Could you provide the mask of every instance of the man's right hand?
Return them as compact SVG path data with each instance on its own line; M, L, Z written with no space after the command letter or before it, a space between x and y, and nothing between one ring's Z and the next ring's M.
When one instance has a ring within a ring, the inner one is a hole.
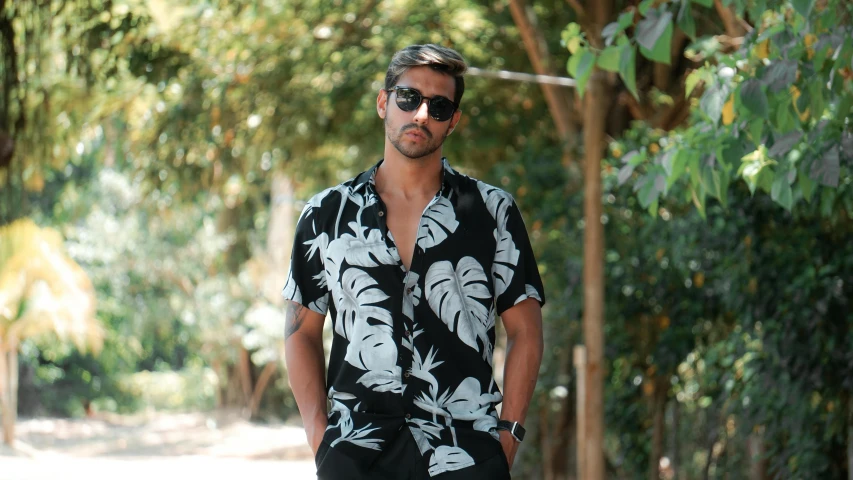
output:
M316 456L322 442L323 437L326 430L314 430L312 433L308 434L308 442L313 453Z
M316 455L327 425L327 402L325 380L325 364L322 337L325 316L306 308L296 302L288 302L286 306L285 319L285 357L289 382L302 418L309 445Z

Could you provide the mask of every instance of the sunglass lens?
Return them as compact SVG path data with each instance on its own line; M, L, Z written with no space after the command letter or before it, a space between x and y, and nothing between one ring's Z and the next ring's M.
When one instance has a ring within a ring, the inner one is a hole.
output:
M396 90L397 100L397 104L400 109L404 111L411 111L415 109L420 105L422 98L416 90L400 88Z
M435 97L430 100L429 111L430 115L435 119L439 121L447 121L453 114L455 107L451 101L443 97Z

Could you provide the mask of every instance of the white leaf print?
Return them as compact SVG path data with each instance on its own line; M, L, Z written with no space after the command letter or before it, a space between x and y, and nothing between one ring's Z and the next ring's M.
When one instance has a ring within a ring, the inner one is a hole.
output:
M444 408L451 414L454 419L471 421L480 419L484 415L486 415L489 408L493 404L501 400L500 395L496 394L482 393L479 381L473 377L468 377L459 385L447 401Z
M507 210L513 201L511 195L500 189L487 184L483 182L478 181L477 186L489 212L499 225L505 224L507 217Z
M514 303L514 305L519 303L527 298L531 298L535 299L541 303L542 299L537 289L529 284L525 284L525 294L521 295Z
M390 327L383 325L371 325L366 322L358 322L354 326L345 357L346 361L352 365L363 370L376 371L393 371L401 369L396 365L397 357L397 349L392 337Z
M439 446L434 452L430 459L429 466L429 473L432 477L442 472L456 470L474 465L474 460L470 455L459 447L443 446Z
M492 267L492 274L496 297L500 297L504 293L511 283L518 260L520 252L516 247L510 232L503 230L495 229L493 233L497 243L497 246Z
M494 416L490 415L485 415L474 421L473 428L475 430L484 432L488 433L493 436L496 440L499 440L499 434L496 429L498 420Z
M429 437L433 439L440 439L442 430L446 428L438 423L427 420L414 418L410 421L418 426L420 430Z
M409 429L418 447L421 454L424 455L429 451L433 450L433 447L429 444L429 440L424 432L419 428L415 426L410 425Z
M487 334L488 310L480 301L491 297L486 284L488 280L482 267L473 257L463 257L454 269L451 262L445 261L435 263L428 269L425 285L427 299L431 308L441 319L451 331L455 331L462 342L479 351L477 344L478 337L486 346L489 342Z
M331 443L330 446L333 447L339 443L344 442L349 442L362 447L377 450L381 450L379 444L384 441L381 439L375 439L365 438L371 433L379 428L368 428L373 424L369 424L360 429L353 430L353 423L349 411L345 410L341 412L340 421L337 426L341 427L341 436Z
M292 266L288 273L288 277L284 287L281 294L285 299L290 300L297 303L302 304L302 295L300 290L298 286L293 277Z
M413 365L409 372L415 377L430 383L430 390L434 395L438 388L438 383L435 377L430 371L445 362L441 361L435 362L437 351L431 347L427 355L426 359L422 359L420 354L415 348L413 351Z
M317 274L312 277L317 283L318 288L324 289L327 288L327 282L326 275L325 271L324 271Z
M377 282L366 272L357 268L349 268L343 273L341 281L332 285L332 289L338 313L335 325L335 332L351 341L351 332L355 323L367 323L367 318L371 317L382 322L390 327L392 323L391 313L387 309L372 305L390 298L378 286Z
M403 393L403 386L401 382L401 367L397 366L392 370L371 370L358 379L358 383L361 383L376 392L384 392Z
M323 232L318 235L313 239L304 242L304 244L309 246L309 250L306 252L306 256L307 260L311 260L315 254L319 251L320 255L319 259L324 259L329 242L329 238L327 233Z
M449 234L454 233L459 225L451 201L441 195L437 201L433 201L423 214L420 223L417 240L417 245L426 250L439 244L447 238Z
M330 387L329 393L328 394L328 398L334 401L335 400L340 401L353 400L357 398L356 396L350 393L336 391L334 387ZM333 408L334 411L334 405Z
M346 234L334 242L341 242L335 247L342 249L345 253L344 257L348 264L365 267L374 267L380 265L391 265L396 264L396 259L384 241L379 229L369 229L366 227L360 227L356 222L350 222L349 226L353 231L357 232L357 236Z
M409 271L405 278L405 287L408 291L410 287L413 291L412 295L404 294L403 297L403 314L412 321L414 318L413 308L418 305L422 292L420 287L418 284L419 276L416 272Z
M328 311L328 303L329 295L325 294L309 305L308 308L313 311L324 314Z

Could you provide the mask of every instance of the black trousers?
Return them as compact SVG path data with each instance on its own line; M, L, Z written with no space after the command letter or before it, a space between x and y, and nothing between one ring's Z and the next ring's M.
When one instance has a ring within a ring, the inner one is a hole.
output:
M395 440L387 445L375 462L366 469L347 455L323 442L319 448L315 459L318 480L510 480L510 475L507 459L500 448L497 455L481 463L455 471L446 472L431 478L428 473L429 456L422 456L408 428L403 428Z

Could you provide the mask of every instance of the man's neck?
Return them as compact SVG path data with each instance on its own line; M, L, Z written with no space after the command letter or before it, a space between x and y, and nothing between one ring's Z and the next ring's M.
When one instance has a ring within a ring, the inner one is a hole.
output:
M393 153L386 151L386 155L378 170L376 178L376 188L380 194L385 192L403 196L407 198L418 196L433 196L441 187L443 167L439 150L435 155L417 159L404 158L395 148Z

